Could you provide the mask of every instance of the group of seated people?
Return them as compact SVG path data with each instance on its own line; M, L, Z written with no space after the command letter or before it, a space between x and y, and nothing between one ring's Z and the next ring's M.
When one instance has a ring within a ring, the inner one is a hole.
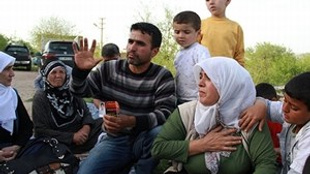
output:
M32 128L34 128L34 137L50 136L67 145L73 153L89 152L88 157L81 162L78 173L82 174L91 173L130 173L134 167L134 173L182 173L239 174L244 173L267 174L277 173L279 169L276 159L277 157L265 118L283 124L281 141L282 174L294 174L309 173L309 164L305 164L310 152L309 144L310 140L310 72L306 72L294 77L284 87L284 101L274 102L256 97L256 91L254 83L248 71L233 59L225 57L210 58L196 64L193 69L199 92L198 99L176 106L175 88L173 76L168 70L151 62L152 58L158 53L161 40L155 40L161 37L159 30L152 24L142 22L131 25L127 49L127 60L122 59L105 62L93 70L100 60L93 57L96 45L95 40L88 49L88 39L81 40L79 49L74 44L75 60L75 65L69 78L66 67L61 61L53 59L45 62L41 71L43 83L43 89L37 90L33 99L33 124L16 90L11 87L14 59L10 56L0 52L0 121L1 125L0 130L0 170L6 162L12 160L17 156L20 149L25 145L32 135ZM100 101L118 101L120 108L117 116L106 115L102 118L93 119L83 98L90 96ZM107 133L104 137L98 140L100 133Z
M1 107L3 109L3 117L1 117L1 144L0 159L1 167L10 166L10 163L3 163L15 159L21 148L33 142L35 138L48 137L53 137L60 143L64 144L69 148L72 153L77 155L86 153L97 143L98 139L102 132L102 119L96 119L90 113L86 103L83 98L75 96L69 90L69 84L72 68L56 58L52 58L45 60L40 70L40 73L34 81L36 91L32 103L32 118L30 118L18 94L17 90L11 87L12 78L14 77L13 66L15 58L1 52L1 73L3 77L0 82L1 90L3 90L5 95L1 95L2 102ZM117 45L110 43L104 46L102 54L104 61L114 60L119 59L120 54ZM9 168L0 170L0 174L11 171ZM21 172L17 170L14 172L18 173Z

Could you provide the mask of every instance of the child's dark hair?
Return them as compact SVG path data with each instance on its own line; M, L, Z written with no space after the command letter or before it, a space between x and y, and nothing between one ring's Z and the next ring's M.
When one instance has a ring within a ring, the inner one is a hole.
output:
M260 83L258 84L257 84L255 88L256 88L256 96L266 98L264 99L268 99L270 100L275 99L277 98L277 94L275 89L274 86L268 83Z
M162 35L159 29L154 25L150 23L144 22L139 22L134 24L133 24L130 29L130 31L135 30L140 30L143 34L145 33L149 34L152 38L152 48L159 48L161 44L162 40Z
M101 56L106 57L111 57L118 56L120 53L119 48L116 44L112 43L109 43L105 44L102 48L101 52Z
M306 72L301 74L300 74L291 79L285 86L284 91L286 94L292 98L302 101L307 107L310 112L310 72Z
M196 31L200 30L201 26L201 20L198 14L192 11L183 11L179 13L173 18L173 23L182 24L192 24L192 26Z

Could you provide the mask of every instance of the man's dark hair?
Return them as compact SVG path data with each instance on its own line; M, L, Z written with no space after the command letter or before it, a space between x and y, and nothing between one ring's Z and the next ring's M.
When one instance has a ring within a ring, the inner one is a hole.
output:
M294 77L285 85L284 92L289 96L292 98L302 101L307 107L310 112L310 72L305 72Z
M143 22L139 22L134 24L133 24L130 29L130 31L135 30L140 30L143 34L146 33L150 35L152 39L152 48L159 48L161 44L162 40L162 35L159 29L154 25L150 23Z
M116 44L112 43L108 43L106 44L102 47L101 54L102 57L107 57L112 58L116 56L119 56L120 54L119 48Z
M200 30L201 26L201 20L198 14L192 11L183 11L179 13L173 18L173 23L182 24L191 24L193 28L197 31Z
M277 98L277 94L275 89L274 86L268 83L261 83L256 85L256 96L265 98L266 99L272 100L273 98Z

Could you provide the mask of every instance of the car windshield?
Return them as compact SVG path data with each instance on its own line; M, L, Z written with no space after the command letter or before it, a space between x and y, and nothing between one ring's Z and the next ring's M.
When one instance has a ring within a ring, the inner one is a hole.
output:
M50 46L51 51L57 54L73 54L73 52L72 43L70 42L65 42L67 43L61 42L62 43L55 42L53 43L51 43Z
M28 50L26 48L22 47L9 47L7 50L7 51L12 52L28 53Z

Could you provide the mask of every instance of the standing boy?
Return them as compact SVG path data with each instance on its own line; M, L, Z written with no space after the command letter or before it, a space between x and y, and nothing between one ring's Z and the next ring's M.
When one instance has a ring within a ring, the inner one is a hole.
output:
M205 46L209 49L212 57L218 56L222 56L229 57L236 59L243 67L244 65L244 43L243 32L241 27L238 23L227 18L225 12L227 7L232 0L206 0L207 7L211 14L209 18L202 20L201 33L200 43Z
M178 14L174 17L173 22L174 37L176 41L181 47L181 48L177 54L174 61L174 65L176 69L176 80L177 96L178 104L197 99L198 97L198 88L195 81L193 72L193 68L195 64L205 59L210 57L208 49L197 42L197 38L200 33L201 21L199 16L195 12L189 11L183 11Z

